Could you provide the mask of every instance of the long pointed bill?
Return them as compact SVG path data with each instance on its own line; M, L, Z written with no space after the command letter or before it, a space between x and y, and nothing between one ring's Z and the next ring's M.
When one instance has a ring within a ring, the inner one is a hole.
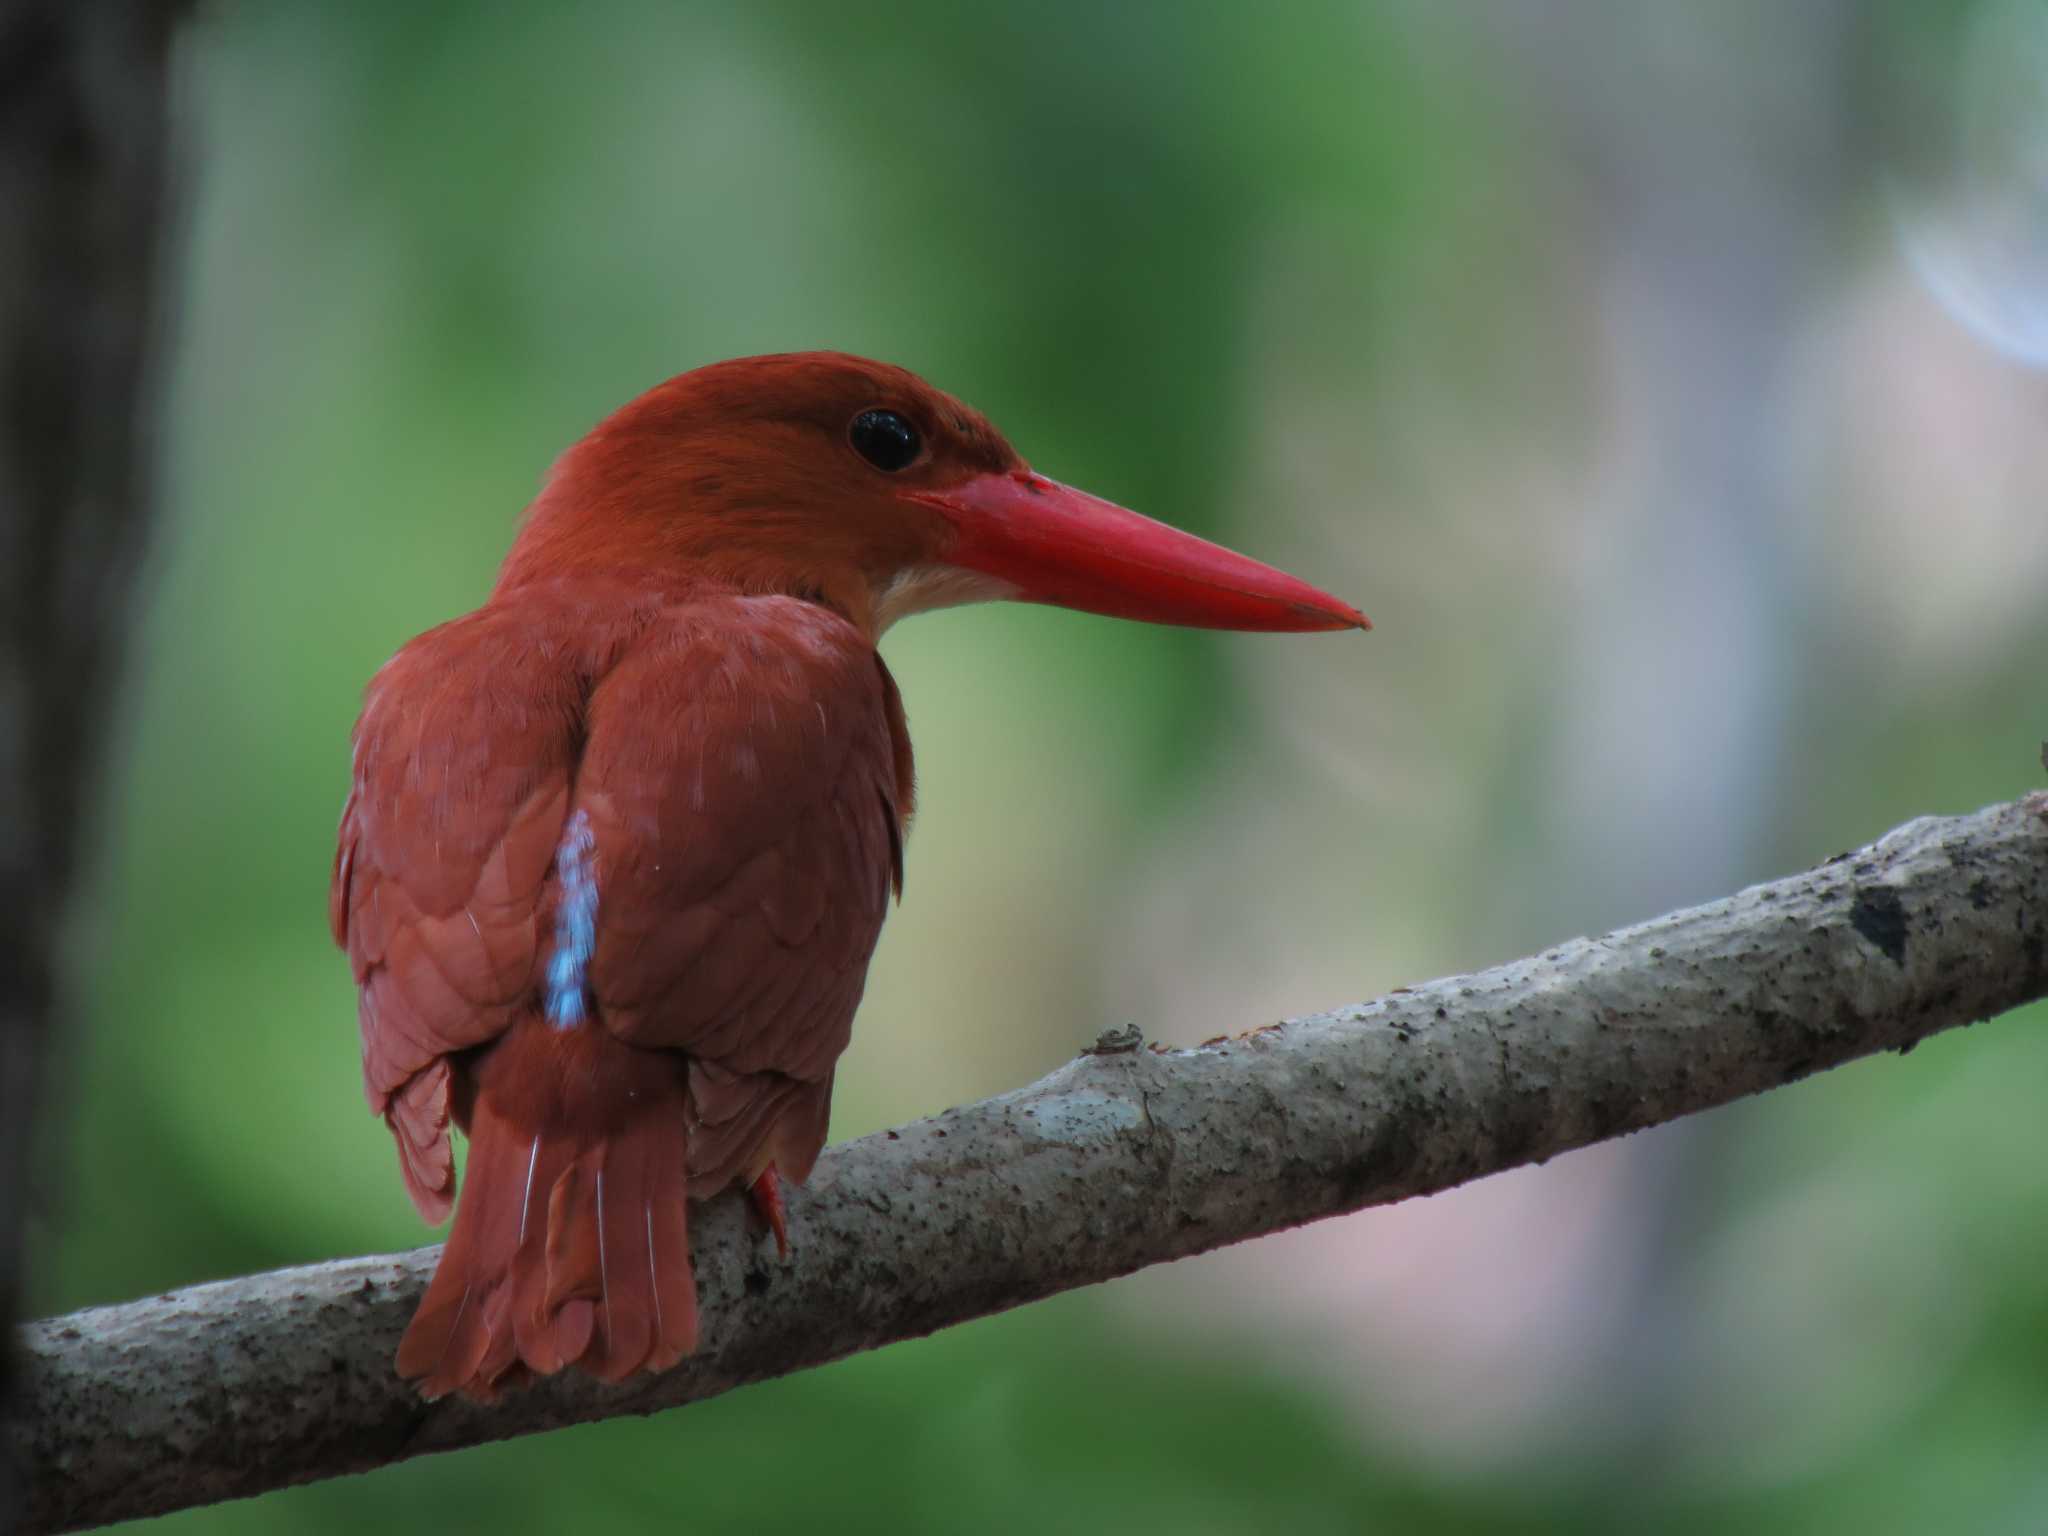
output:
M959 533L944 559L953 566L993 576L1015 587L1021 599L1166 625L1290 632L1371 627L1362 612L1276 569L1063 484L1023 470L983 474L946 490L908 492L908 498L942 511Z

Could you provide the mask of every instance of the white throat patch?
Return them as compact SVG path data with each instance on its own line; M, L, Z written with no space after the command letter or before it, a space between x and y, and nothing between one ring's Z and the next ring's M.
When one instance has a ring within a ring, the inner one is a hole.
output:
M913 567L898 574L887 586L875 592L873 608L875 626L878 637L899 619L912 614L978 602L1002 600L1018 596L1018 590L1013 584L985 574L942 564Z

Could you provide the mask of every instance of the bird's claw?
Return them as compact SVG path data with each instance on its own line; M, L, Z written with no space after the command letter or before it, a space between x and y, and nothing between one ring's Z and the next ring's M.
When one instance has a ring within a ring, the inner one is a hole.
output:
M779 1176L775 1165L771 1162L748 1187L748 1198L754 1209L774 1235L778 1250L778 1257L787 1260L790 1251L785 1208Z

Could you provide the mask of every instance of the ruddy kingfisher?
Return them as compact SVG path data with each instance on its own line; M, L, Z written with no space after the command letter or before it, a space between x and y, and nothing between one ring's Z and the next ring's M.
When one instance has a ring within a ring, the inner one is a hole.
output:
M670 1367L693 1349L699 1328L686 1204L740 1185L786 1247L782 1181L806 1178L826 1138L832 1086L892 890L899 893L915 786L903 705L876 643L893 622L922 610L999 598L1045 603L1157 623L1279 632L1370 627L1358 610L1279 571L1035 473L985 417L899 367L819 351L725 361L668 379L605 418L556 462L526 516L485 604L405 644L367 686L333 869L330 920L358 984L364 1089L394 1136L406 1189L428 1223L456 1216L436 1273L399 1347L396 1368L429 1398L455 1391L485 1400L529 1375L575 1365L606 1381ZM468 1172L457 1204L450 1121L469 1137Z

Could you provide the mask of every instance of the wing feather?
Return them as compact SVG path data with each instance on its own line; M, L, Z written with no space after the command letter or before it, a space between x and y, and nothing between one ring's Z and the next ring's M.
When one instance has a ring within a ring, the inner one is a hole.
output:
M569 615L552 608L487 608L418 637L373 679L356 729L353 782L341 817L329 920L357 978L365 1092L374 1111L385 1116L397 1141L409 1191L429 1221L445 1216L453 1185L446 1056L493 1038L508 1027L531 992L540 935L539 907L566 812L588 683L605 658L558 642Z
M680 1049L692 1057L692 1097L716 1082L715 1103L696 1103L704 1134L692 1142L693 1184L750 1175L771 1158L807 1170L824 1138L831 1069L845 1047L893 884L901 829L900 711L877 655L854 627L818 606L784 598L740 598L693 605L646 635L593 692L575 802L591 812L602 897L592 977L600 1018L629 1044Z

